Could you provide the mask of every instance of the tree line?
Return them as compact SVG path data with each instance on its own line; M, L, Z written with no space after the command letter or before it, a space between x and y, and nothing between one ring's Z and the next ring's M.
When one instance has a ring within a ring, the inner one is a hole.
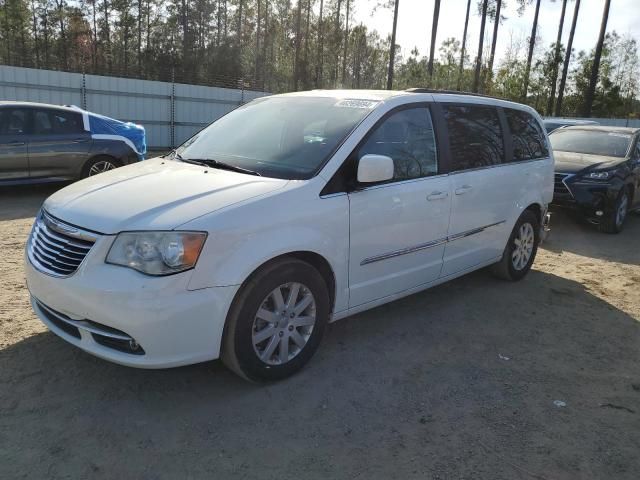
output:
M432 26L428 53L414 49L405 57L396 41L398 11L403 8L400 0L371 0L371 8L387 11L392 34L385 37L355 19L352 0L17 0L5 0L0 5L0 60L3 64L188 83L258 89L274 92L320 88L406 88L418 86L440 89L473 91L528 103L544 114L575 116L625 116L639 112L637 96L640 70L636 40L606 30L611 0L605 0L600 31L590 51L576 51L572 46L576 25L580 18L580 0L562 0L556 41L544 46L539 36L539 13L550 0L515 0L519 15L531 8L534 13L530 36L518 38L504 32L506 0L467 0L465 22L459 38L451 37L436 46L441 0L435 0L431 19L426 19ZM476 16L480 19L480 35L473 39L468 35L469 21ZM496 44L508 45L504 57L496 59ZM569 36L566 46L560 40L568 22Z

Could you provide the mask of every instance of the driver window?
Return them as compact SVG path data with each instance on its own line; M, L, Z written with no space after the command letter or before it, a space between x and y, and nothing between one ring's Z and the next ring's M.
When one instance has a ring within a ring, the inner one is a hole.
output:
M362 146L357 151L358 160L367 154L376 154L391 157L394 163L394 181L398 181L434 175L438 173L436 144L434 132L429 109L425 107L416 107L398 111L392 114L376 127Z

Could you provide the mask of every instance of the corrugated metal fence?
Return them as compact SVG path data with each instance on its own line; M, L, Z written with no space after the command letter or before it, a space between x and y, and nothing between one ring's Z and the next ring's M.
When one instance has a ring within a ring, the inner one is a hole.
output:
M191 85L175 83L100 76L7 66L0 66L0 100L28 101L76 106L117 119L141 124L146 128L147 144L150 148L170 148L180 144L209 123L242 104L267 94L263 92Z

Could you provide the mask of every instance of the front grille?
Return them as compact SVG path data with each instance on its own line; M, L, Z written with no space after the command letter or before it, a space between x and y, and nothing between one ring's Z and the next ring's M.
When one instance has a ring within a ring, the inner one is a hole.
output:
M65 277L73 274L78 268L90 250L98 236L94 234L77 228L60 221L42 211L36 219L28 244L28 255L31 262L37 269L53 276Z
M571 175L562 173L556 173L554 177L554 195L565 196L572 195L565 182Z

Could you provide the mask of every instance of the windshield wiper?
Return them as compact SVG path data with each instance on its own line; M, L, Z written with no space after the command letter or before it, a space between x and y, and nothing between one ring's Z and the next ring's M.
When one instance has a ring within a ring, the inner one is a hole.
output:
M214 159L200 158L186 158L182 157L179 153L176 153L175 156L178 160L188 163L215 168L223 169L236 172L248 174L256 176L262 176L259 172L237 166L219 161Z

